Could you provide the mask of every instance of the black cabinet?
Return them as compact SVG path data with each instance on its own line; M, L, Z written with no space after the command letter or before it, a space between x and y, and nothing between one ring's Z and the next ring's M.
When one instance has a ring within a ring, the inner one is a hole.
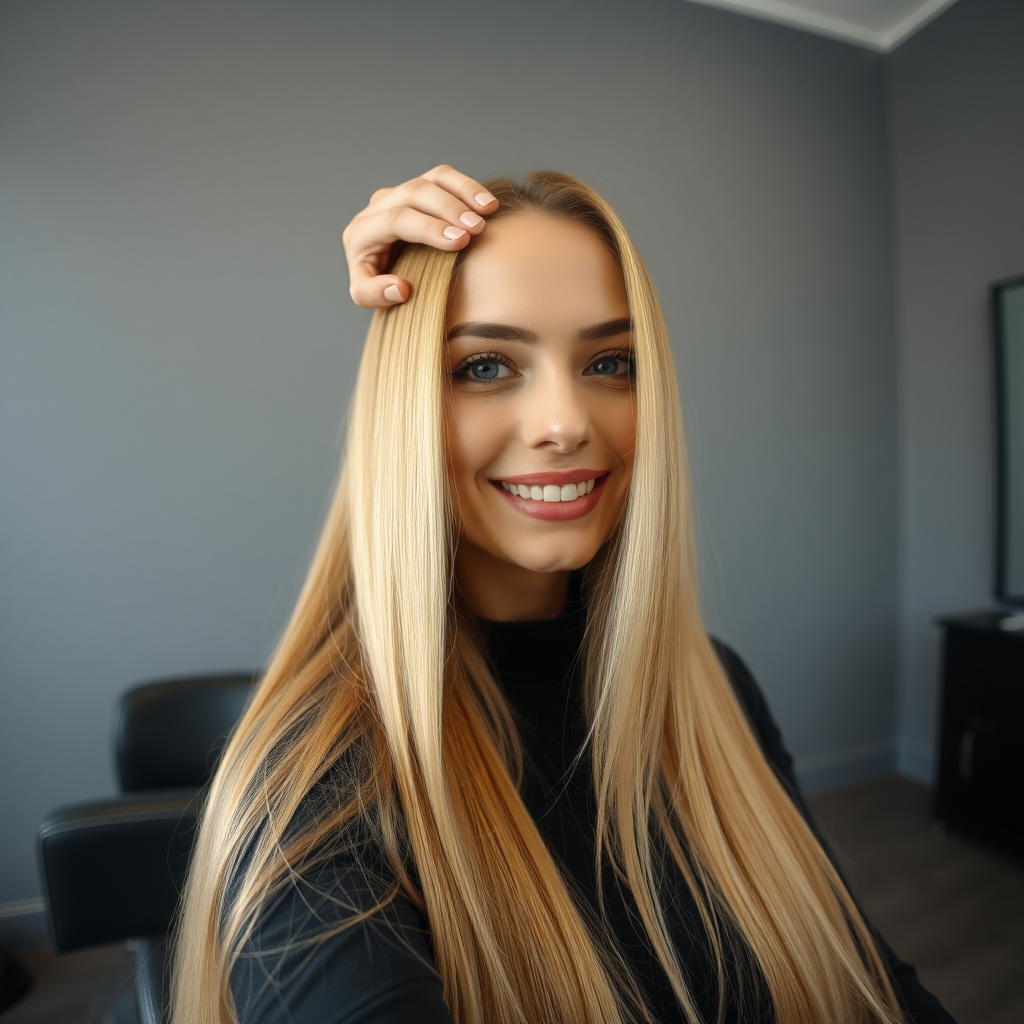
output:
M970 835L1000 847L1014 856L1024 857L1024 630L1011 632L1000 629L1001 614L995 613L940 620L944 630L939 778L935 805L936 817L952 830Z

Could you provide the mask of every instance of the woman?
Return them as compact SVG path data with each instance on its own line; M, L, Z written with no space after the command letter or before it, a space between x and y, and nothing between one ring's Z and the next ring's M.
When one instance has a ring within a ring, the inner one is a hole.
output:
M342 476L306 584L269 669L224 755L206 804L177 941L174 1023L253 1022L559 1022L678 1021L881 1022L950 1020L868 927L807 821L784 749L754 681L734 654L710 641L700 622L678 393L666 333L648 275L615 213L582 182L550 172L480 184L445 166L395 189L381 190L345 232L355 300L379 307L370 328L352 404ZM395 241L411 243L384 274Z

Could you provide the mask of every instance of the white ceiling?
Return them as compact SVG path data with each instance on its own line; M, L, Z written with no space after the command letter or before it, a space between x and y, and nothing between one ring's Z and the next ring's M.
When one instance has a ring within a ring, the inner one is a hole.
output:
M693 0L698 3L722 8L836 38L883 52L890 50L952 4L956 0Z

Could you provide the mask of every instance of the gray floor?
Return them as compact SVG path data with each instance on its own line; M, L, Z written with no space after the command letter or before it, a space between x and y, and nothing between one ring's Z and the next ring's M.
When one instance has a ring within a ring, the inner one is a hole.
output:
M903 779L890 778L812 799L813 811L845 863L848 879L866 912L898 954L916 965L923 983L936 994L960 1024L1022 1024L1024 1020L1024 867L957 837L935 835L930 828L930 791Z
M929 790L905 780L889 778L813 798L813 810L844 863L847 876L868 914L900 955L916 964L923 981L944 1003L960 1024L1021 1024L1024 1020L1024 868L957 838L934 835L929 819ZM0 1015L4 1024L135 1024L131 982L133 963L127 948L119 946L59 957L41 950L20 955L37 980L36 988L21 1003Z
M16 956L29 970L35 981L33 989L18 1003L0 1014L3 1024L137 1024L133 987L134 958L125 946L118 945L58 956L46 950L22 951Z

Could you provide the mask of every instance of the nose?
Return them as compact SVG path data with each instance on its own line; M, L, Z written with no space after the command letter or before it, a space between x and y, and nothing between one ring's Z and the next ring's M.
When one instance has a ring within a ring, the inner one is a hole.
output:
M530 387L524 391L520 425L521 437L528 448L560 453L570 453L585 447L591 441L592 429L590 413L583 390L576 381L571 370L548 368L546 372L540 373Z

